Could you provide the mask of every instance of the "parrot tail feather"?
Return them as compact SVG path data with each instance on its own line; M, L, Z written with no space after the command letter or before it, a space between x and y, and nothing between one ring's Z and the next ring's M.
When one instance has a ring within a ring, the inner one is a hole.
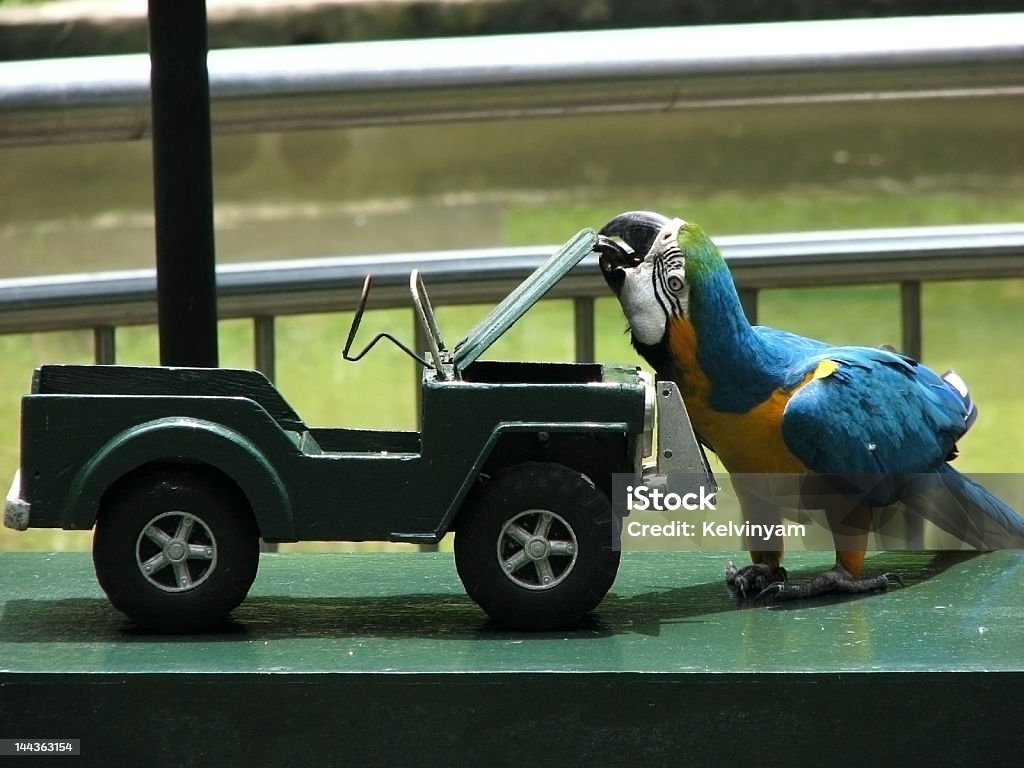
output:
M903 500L910 509L971 547L979 550L1024 549L1024 518L980 484L947 465L942 465L936 473L915 476Z

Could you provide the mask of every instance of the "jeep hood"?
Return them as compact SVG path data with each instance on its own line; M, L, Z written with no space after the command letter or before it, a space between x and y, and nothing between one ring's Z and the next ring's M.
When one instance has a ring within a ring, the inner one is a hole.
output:
M453 359L455 368L462 372L475 361L559 281L586 256L593 251L597 241L597 233L591 229L584 229L567 242L499 303L459 341L455 348Z

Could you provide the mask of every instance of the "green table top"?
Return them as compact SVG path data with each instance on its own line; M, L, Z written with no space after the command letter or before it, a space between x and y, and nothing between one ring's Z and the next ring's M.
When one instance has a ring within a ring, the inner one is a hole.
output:
M953 561L938 561L929 553L883 553L870 556L866 572L897 571L908 585L879 595L740 609L724 589L723 569L730 556L722 553L625 553L615 586L587 625L574 631L543 634L510 633L493 628L461 589L451 554L263 554L256 583L225 633L175 638L140 634L106 601L97 585L88 553L0 553L0 673L140 673L183 672L252 673L471 673L553 672L706 673L1024 671L1024 552L997 552ZM828 553L794 553L785 562L794 581L832 565Z

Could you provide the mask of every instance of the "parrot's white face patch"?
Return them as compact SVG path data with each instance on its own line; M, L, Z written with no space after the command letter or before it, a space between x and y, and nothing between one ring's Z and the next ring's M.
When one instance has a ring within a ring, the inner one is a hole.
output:
M619 299L629 324L632 335L639 342L646 345L653 345L661 341L665 333L667 325L667 316L659 304L654 290L653 265L646 260L626 273Z
M632 269L626 269L619 299L634 339L642 344L650 346L662 342L670 316L686 317L688 309L688 287L685 277L685 258L678 247L677 238L682 221L675 219L662 229L642 262Z

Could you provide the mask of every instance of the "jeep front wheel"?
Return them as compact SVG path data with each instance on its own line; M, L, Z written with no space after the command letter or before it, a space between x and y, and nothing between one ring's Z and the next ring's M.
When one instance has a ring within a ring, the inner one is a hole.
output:
M160 632L196 632L219 624L245 597L256 575L259 553L259 535L245 496L226 481L200 469L174 468L149 468L108 493L99 515L93 542L93 558L98 581L113 605L145 629Z
M497 473L473 494L460 513L454 547L457 570L468 593L495 622L517 629L546 630L573 625L600 603L615 579L620 553L617 544L617 527L607 498L583 475L559 464L528 463L507 468Z

